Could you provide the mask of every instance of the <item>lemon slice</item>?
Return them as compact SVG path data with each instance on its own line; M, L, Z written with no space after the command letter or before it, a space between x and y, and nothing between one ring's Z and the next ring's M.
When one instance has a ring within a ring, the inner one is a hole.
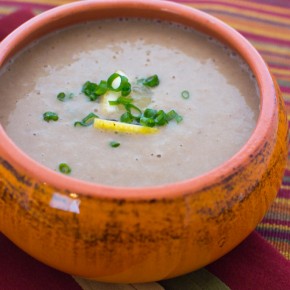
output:
M95 117L94 124L94 128L107 130L110 131L120 132L124 133L143 134L152 134L158 132L158 129L156 128L149 127L131 124L114 121L107 120L96 118Z

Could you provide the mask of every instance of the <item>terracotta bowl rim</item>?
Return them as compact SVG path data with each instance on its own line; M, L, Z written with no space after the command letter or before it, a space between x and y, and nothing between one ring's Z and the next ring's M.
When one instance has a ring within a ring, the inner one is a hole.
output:
M233 157L214 169L194 178L169 184L147 187L120 187L91 183L62 175L47 168L32 159L19 149L7 135L0 123L0 156L5 159L15 167L38 181L51 186L57 190L76 193L82 195L87 195L96 198L148 200L155 199L174 198L189 194L201 192L201 190L221 181L223 177L231 175L241 164L247 164L251 161L249 155L261 147L269 135L272 125L271 123L275 114L276 104L273 100L276 94L272 78L267 66L258 52L241 34L220 20L206 13L182 4L167 1L121 0L117 1L113 0L91 0L83 2L74 2L51 9L33 18L22 25L3 40L0 44L0 66L5 61L10 49L29 34L33 30L48 24L52 20L62 17L67 17L75 11L83 10L118 7L118 9L150 9L157 10L161 13L180 15L194 22L198 22L210 29L214 28L218 34L229 41L239 52L250 66L258 82L260 93L260 112L256 127L246 143Z

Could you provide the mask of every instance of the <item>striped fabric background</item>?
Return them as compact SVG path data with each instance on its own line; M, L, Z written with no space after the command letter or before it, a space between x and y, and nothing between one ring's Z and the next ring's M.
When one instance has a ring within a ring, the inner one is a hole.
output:
M290 0L262 0L248 1L226 0L184 0L179 2L197 8L214 15L238 30L242 34L254 45L264 58L279 83L285 101L288 114L288 120L290 120ZM67 288L52 288L56 289L102 289L106 290L113 289L118 290L129 289L150 290L171 289L175 290L184 289L229 289L227 285L234 289L273 289L275 288L260 288L252 281L252 287L242 288L242 280L245 275L234 279L224 279L221 269L218 273L213 266L172 281L138 285L117 285L101 284L74 277L79 286ZM282 186L274 203L263 220L258 226L255 234L249 238L247 242L254 249L256 245L257 238L256 234L258 232L280 252L286 260L290 260L290 159L289 159ZM0 1L0 20L8 15L16 14L15 23L22 17L28 18L57 5L73 2L66 0L25 0L20 2L9 1ZM281 283L276 289L290 289L290 285ZM240 247L239 253L234 253L238 259L242 259L243 251ZM1 290L36 289L40 288L12 288L2 289L0 284ZM279 264L290 266L278 257ZM260 255L261 265L266 262ZM274 268L268 270L270 275L274 269ZM265 251L272 251L266 246ZM225 266L225 270L231 270ZM220 267L224 266L221 261Z

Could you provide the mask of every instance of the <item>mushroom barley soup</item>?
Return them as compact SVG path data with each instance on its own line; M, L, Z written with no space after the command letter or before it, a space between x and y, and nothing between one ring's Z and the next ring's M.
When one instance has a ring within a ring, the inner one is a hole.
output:
M234 52L208 37L180 25L156 21L132 19L113 19L82 24L56 32L34 43L20 53L0 70L0 120L7 133L16 144L31 157L51 169L87 181L109 185L134 187L160 185L184 180L198 176L220 165L234 155L247 141L255 127L259 112L259 95L256 82L249 68Z

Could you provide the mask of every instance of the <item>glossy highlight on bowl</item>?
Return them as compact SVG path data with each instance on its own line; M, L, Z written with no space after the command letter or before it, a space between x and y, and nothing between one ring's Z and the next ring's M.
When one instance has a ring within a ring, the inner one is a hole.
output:
M261 98L260 113L256 128L247 143L229 160L217 168L196 178L162 186L138 188L113 187L89 183L57 174L34 161L19 149L10 139L0 125L0 230L19 247L40 261L67 273L106 282L144 282L165 279L186 273L207 265L231 250L250 234L261 220L278 191L286 164L287 152L287 122L284 105L278 86L258 52L236 31L217 19L197 10L166 1L116 1L110 0L77 2L53 9L30 20L7 37L0 45L0 66L4 65L13 55L33 41L50 32L84 21L120 17L135 17L165 20L183 24L216 38L238 52L251 68L258 82Z

